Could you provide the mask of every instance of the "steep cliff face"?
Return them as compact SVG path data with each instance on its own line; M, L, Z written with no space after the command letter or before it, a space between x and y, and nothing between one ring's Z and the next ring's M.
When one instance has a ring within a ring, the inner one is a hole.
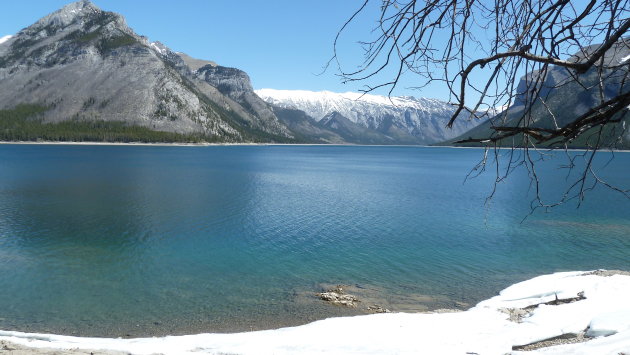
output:
M292 136L288 129L281 123L266 103L255 93L249 77L244 71L235 68L231 68L209 64L198 69L194 74L197 78L204 81L212 86L217 88L220 92L235 101L243 107L246 112L243 116L247 118L250 123L254 128L274 133L279 135Z
M292 138L289 132L273 115L265 117L256 116L206 81L199 80L181 57L161 44L151 43L128 27L123 17L114 13L102 11L88 0L71 3L58 11L43 18L0 44L0 109L10 109L25 102L47 108L39 117L45 122L85 121L123 122L127 125L146 127L152 130L198 135L213 141L272 141Z

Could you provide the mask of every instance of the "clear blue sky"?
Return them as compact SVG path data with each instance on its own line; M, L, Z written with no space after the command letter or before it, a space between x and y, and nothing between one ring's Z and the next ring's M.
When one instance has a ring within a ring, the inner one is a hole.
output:
M176 1L134 0L92 0L95 4L105 10L119 13L126 17L128 23L138 34L147 36L151 41L161 41L175 51L184 52L194 57L216 61L220 65L234 67L244 70L251 76L254 88L263 88L343 91L357 91L363 87L361 83L342 84L335 67L330 68L325 74L317 76L332 54L333 41L337 32L342 25L363 2L362 0L318 0L314 1L292 0L186 0ZM0 14L0 36L14 33L72 1L68 0L30 0L26 1L3 1ZM344 38L342 60L355 65L361 62L362 51L355 41L367 38L377 16L378 7L373 7L363 17L359 18L352 29ZM393 95L411 95L446 99L447 94L440 86L421 91L405 89L415 85L414 75L404 78L401 86ZM348 65L346 69L353 69L354 65Z

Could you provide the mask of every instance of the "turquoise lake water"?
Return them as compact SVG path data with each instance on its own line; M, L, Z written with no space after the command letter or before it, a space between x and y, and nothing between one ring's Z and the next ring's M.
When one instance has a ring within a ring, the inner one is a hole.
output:
M566 270L630 269L630 200L611 190L596 188L578 210L573 202L547 212L541 210L526 219L532 194L526 174L517 172L503 185L488 205L484 205L495 177L491 171L463 184L465 176L482 156L482 150L408 147L266 146L166 147L118 146L1 145L0 156L0 329L100 336L138 336L261 329L300 324L330 316L362 314L369 301L395 310L412 311L440 308L466 308L516 282L544 273ZM630 181L630 153L601 153L595 161L600 177L627 188ZM344 284L367 299L355 310L326 305L313 295L334 284ZM549 192L566 186L566 173L553 161L539 165Z

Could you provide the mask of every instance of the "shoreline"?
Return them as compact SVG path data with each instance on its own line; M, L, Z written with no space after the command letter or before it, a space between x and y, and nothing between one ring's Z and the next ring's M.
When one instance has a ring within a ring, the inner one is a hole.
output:
M114 339L110 338L85 338L57 335L0 331L0 353L31 354L55 353L60 354L86 354L91 353L107 355L130 354L226 354L311 354L327 352L350 354L414 353L451 353L516 354L525 349L531 355L553 350L553 354L608 354L627 353L630 348L630 325L627 321L630 311L627 295L630 290L630 271L587 271L561 272L537 277L510 286L496 296L481 302L467 311L451 313L387 313L353 317L331 318L296 327L254 332L223 334L202 334L153 338Z
M218 146L246 146L265 145L267 144L247 143L157 143L135 142L78 142L56 141L21 141L17 142L7 141L0 141L0 145L57 145L80 146L160 146L169 147L173 146L182 147L195 147Z
M135 142L81 142L59 141L0 141L0 145L56 145L79 146L127 146L150 147L225 147L262 146L290 146L323 147L387 147L410 148L438 148L461 149L477 149L482 150L486 147L470 147L446 145L442 146L432 145L378 145L356 144L291 143L194 143L157 143ZM557 151L561 152L568 151L575 151L582 152L591 150L580 148L570 148L566 149L554 148L540 148L538 149L530 148L530 150L543 151ZM597 152L608 153L629 153L630 149L619 149L613 150L605 149L601 149ZM497 147L498 150L513 149L509 147ZM514 148L518 150L523 148Z
M176 147L205 147L238 146L311 146L334 147L407 147L414 148L433 147L424 145L372 145L350 144L329 144L307 143L221 143L157 143L135 142L77 142L55 141L21 141L17 142L5 141L0 141L0 145L58 145L81 146L153 146Z
M200 317L189 314L160 313L160 317L117 319L117 321L98 318L83 317L83 321L72 319L59 319L44 321L40 318L17 322L5 321L0 312L0 330L31 333L61 334L71 336L97 338L122 338L178 336L205 333L226 334L256 331L266 331L283 328L304 326L310 323L332 318L341 318L379 314L378 307L396 313L430 313L445 310L456 312L465 311L476 303L490 296L494 293L468 300L448 297L439 294L433 295L414 293L392 293L367 284L337 283L322 283L311 289L291 289L292 299L281 309L270 307L259 313L258 306L242 314L210 314ZM353 306L343 306L322 300L317 294L333 288L342 285L345 293L350 294L358 300Z

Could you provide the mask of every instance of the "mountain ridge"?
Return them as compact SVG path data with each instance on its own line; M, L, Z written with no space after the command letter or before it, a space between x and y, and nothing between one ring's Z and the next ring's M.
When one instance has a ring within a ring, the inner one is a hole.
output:
M302 110L316 122L320 122L326 116L336 112L354 124L369 130L376 134L380 134L379 144L432 144L456 137L481 123L481 121L473 119L469 116L458 119L452 129L446 128L449 119L455 111L455 107L448 103L435 99L408 97L390 97L350 92L338 93L323 91L259 89L255 93L268 103L282 108Z
M265 91L254 91L249 75L240 69L222 66L212 61L196 59L135 33L122 15L102 10L88 0L79 0L43 17L14 35L4 36L0 41L0 113L9 120L0 123L0 139L9 140L21 139L30 140L46 138L32 132L57 132L45 136L52 140L113 139L119 141L155 139L149 132L162 132L159 138L211 142L249 142L345 144L429 144L455 136L480 122L463 118L457 121L452 131L444 128L454 109L451 105L435 99L407 97L386 97L356 93L324 93L326 97L309 106L288 105L262 97ZM142 131L147 136L113 134L108 131ZM313 92L301 91L303 97L313 97ZM89 127L100 130L98 135L89 131ZM29 133L31 125L40 125ZM77 131L70 134L62 129Z
M9 113L21 104L39 106L37 115L28 119L47 125L65 122L102 122L144 127L151 130L196 137L204 141L237 142L277 142L290 141L294 138L289 131L265 105L262 112L238 102L216 88L209 81L197 78L181 57L163 45L159 47L128 27L122 15L101 10L88 0L82 0L69 4L41 19L0 43L0 109Z

